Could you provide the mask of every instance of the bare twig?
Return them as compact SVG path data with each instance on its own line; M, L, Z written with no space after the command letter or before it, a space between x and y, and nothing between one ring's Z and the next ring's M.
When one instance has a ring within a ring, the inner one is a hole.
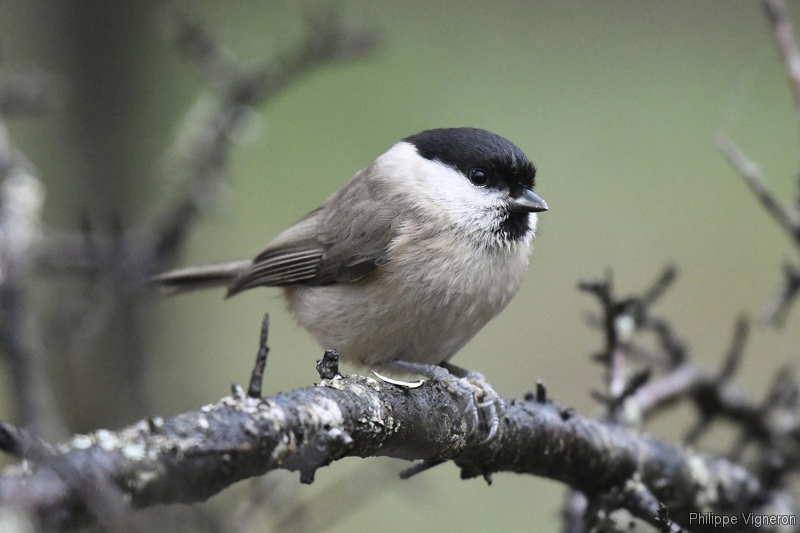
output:
M749 333L749 320L744 316L740 316L736 323L733 336L729 350L726 356L722 367L717 377L718 383L723 383L731 379L739 367Z
M653 526L658 527L662 533L679 533L683 530L676 524L670 520L666 512L666 506L657 499L647 487L637 480L633 479L628 481L625 485L610 493L604 498L604 505L612 509L625 509L633 516L640 519Z
M578 287L597 296L603 310L601 322L605 333L605 350L594 358L606 365L606 375L607 393L594 392L592 396L606 406L608 419L617 423L630 423L625 418L622 408L625 401L649 380L652 370L649 366L637 371L629 378L628 357L633 346L634 336L638 331L652 327L655 321L650 315L650 309L677 277L677 269L673 266L668 266L650 287L639 296L632 296L622 299L614 298L611 274L607 274L605 281L583 282Z
M757 472L764 485L771 487L781 486L789 475L800 469L800 387L788 368L779 371L763 403L758 404L741 393L726 379L720 379L730 363L723 364L723 372L716 374L706 371L693 363L685 363L664 376L640 388L631 398L626 406L646 420L677 402L684 399L692 402L698 410L699 419L687 433L686 442L695 442L715 419L724 419L734 423L740 428L740 435L731 450L730 457L739 459L747 443L758 443L761 451L753 457L751 469ZM736 331L731 353L736 352L743 341L742 330L740 326Z
M783 59L795 102L796 110L800 118L800 50L797 44L785 0L763 0L762 2L769 20L773 27L776 43Z
M761 312L761 319L765 322L771 322L778 326L783 325L791 305L794 301L800 289L800 271L794 266L788 263L784 265L784 280L783 285L778 292L763 308Z
M787 233L797 240L798 218L777 199L765 181L758 166L744 154L734 142L724 134L718 134L716 140L718 148L728 159L732 165L741 175L761 204Z
M796 247L800 250L800 182L798 182L798 192L794 204L790 206L783 205L770 190L757 165L747 157L737 145L721 132L716 138L717 146L743 178L762 205L773 217L792 240ZM773 28L776 43L783 60L794 98L797 116L800 120L800 49L797 44L785 0L762 0L762 4ZM782 325L788 311L800 290L800 270L795 266L787 265L784 270L784 283L776 296L763 307L761 315L762 320L777 326Z
M771 191L763 178L756 164L747 158L734 142L724 135L720 133L717 137L717 146L740 173L754 194L765 208L792 239L796 246L800 247L800 212L791 209L781 204ZM800 273L795 267L788 265L785 269L785 282L779 292L763 309L761 315L763 320L777 325L781 324L789 308L794 301L800 287Z
M269 325L269 314L265 314L262 324L259 348L257 355L255 364L252 372L247 394L252 398L260 398L261 396L263 377L267 362L267 358L269 353L268 339Z
M126 500L123 489L111 481L108 474L99 462L89 461L78 464L74 463L70 457L61 455L51 458L48 462L48 468L59 477L61 481L69 487L83 503L89 512L106 530L118 533L144 533L133 510Z
M605 333L606 350L594 357L606 366L606 393L592 391L592 396L606 408L606 420L624 426L638 424L638 417L631 418L631 411L624 408L628 399L650 379L652 368L648 366L632 373L628 361L631 352L636 350L633 341L637 332L650 326L653 321L650 315L650 309L676 279L677 269L673 266L668 266L649 288L639 296L632 296L622 299L615 298L613 289L611 272L607 273L605 280L581 283L578 288L596 295L602 307L602 317L599 321ZM567 492L562 508L565 531L588 532L599 519L598 513L603 511L607 518L620 498L602 498L583 505L587 495L575 490ZM640 511L637 516L648 515L652 524L657 514L652 509L649 514ZM578 517L578 508L584 508L584 516ZM671 353L670 360L675 359Z

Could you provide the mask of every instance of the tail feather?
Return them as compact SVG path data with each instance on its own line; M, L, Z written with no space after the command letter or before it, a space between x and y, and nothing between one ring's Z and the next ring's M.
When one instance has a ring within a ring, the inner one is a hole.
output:
M247 270L253 264L250 259L183 268L170 271L150 278L151 283L161 287L169 294L176 294L196 290L227 286L232 280Z

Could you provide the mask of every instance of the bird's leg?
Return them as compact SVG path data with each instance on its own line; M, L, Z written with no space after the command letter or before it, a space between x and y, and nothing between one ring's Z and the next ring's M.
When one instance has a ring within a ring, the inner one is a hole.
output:
M466 396L469 400L464 408L464 412L469 418L471 431L475 431L479 426L480 420L479 411L486 409L486 421L489 432L486 440L490 440L497 434L500 416L504 408L503 401L481 374L447 363L435 365L400 360L396 360L386 365L390 368L403 372L418 374L440 382L451 392L462 397Z

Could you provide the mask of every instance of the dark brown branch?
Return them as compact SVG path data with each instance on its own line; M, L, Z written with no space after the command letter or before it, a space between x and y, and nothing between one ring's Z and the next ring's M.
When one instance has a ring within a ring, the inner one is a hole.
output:
M141 533L142 529L134 511L125 498L123 489L112 482L107 472L101 464L93 462L77 464L64 456L54 456L48 462L48 469L57 475L59 480L73 492L86 507L88 512L108 531L116 533Z
M670 264L649 288L644 291L641 296L631 296L621 299L614 296L612 277L610 270L604 280L580 283L579 288L596 295L602 308L602 318L596 321L602 328L605 334L605 351L595 355L594 359L606 366L606 392L592 391L592 396L606 408L605 421L624 426L636 425L638 417L631 417L631 411L624 408L628 399L649 381L652 371L649 365L632 373L629 358L638 349L633 343L636 334L643 330L650 329L658 321L651 317L650 309L677 278L677 269ZM642 497L633 497L628 494L621 500L622 492L617 491L612 495L587 502L586 495L573 489L567 493L562 510L565 531L587 533L595 528L602 510L606 518L623 500L630 506L643 501ZM649 509L628 509L636 516L655 524L657 505L653 504ZM683 357L682 353L677 355L668 350L667 342L662 342L670 363ZM672 333L664 322L666 333ZM578 515L582 508L584 516Z
M668 517L666 506L656 498L646 486L636 480L631 480L624 486L612 491L605 498L604 505L614 509L624 508L633 516L659 528L662 533L679 533L683 530Z
M650 288L646 290L640 299L642 308L648 308L657 302L663 295L670 286L677 280L678 270L675 265L668 265L662 272Z
M633 342L635 336L640 330L652 328L655 321L650 314L650 309L676 279L678 270L670 264L651 286L639 296L631 296L620 299L614 296L611 272L603 281L581 282L579 288L596 296L602 308L602 317L598 322L602 324L605 335L605 350L594 358L606 366L606 383L607 393L593 392L593 397L606 406L607 412L606 418L616 423L628 424L622 407L626 399L632 395L649 380L653 368L649 366L632 373L629 379L628 359L631 351L635 349ZM673 354L669 354L670 362L676 358Z
M58 447L59 456L39 462L28 470L0 477L0 504L12 504L33 512L51 527L62 528L85 522L88 516L79 494L53 474L51 460L66 460L80 469L96 464L141 507L161 503L202 501L236 481L278 468L301 472L301 480L311 482L316 469L345 456L388 456L411 460L452 460L462 469L462 477L470 478L498 471L528 473L562 481L594 498L619 490L630 480L638 480L681 522L688 522L688 513L711 509L724 513L750 512L781 500L782 494L766 491L755 477L737 465L677 447L627 429L575 416L563 416L564 410L553 403L509 402L497 438L483 443L484 435L469 432L461 407L463 399L452 395L439 383L429 381L415 391L354 376L325 380L318 386L259 400L239 395L157 424L139 423L117 432L103 431L78 436Z
M35 461L39 461L51 456L55 455L55 450L52 446L33 435L30 431L19 428L9 425L2 425L0 428L0 450L18 457Z

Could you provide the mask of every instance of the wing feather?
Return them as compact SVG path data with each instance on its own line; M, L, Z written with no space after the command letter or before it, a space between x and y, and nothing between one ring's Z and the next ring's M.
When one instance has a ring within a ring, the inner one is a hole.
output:
M252 265L234 279L228 286L229 296L257 286L320 285L354 282L370 274L386 262L388 246L395 237L401 210L398 201L387 201L385 184L369 176L374 170L374 163L359 173L320 207L277 236L253 261Z

